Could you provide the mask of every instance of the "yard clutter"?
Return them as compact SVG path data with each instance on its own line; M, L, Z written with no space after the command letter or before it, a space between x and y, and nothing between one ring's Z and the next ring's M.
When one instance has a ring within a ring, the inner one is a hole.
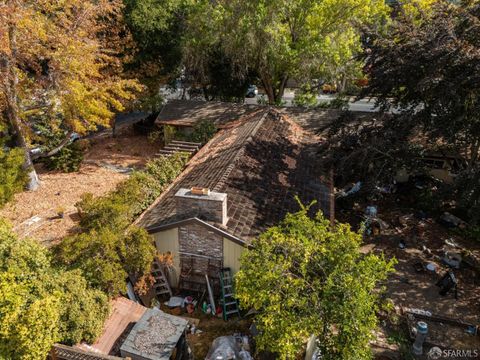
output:
M370 205L366 207L365 214L365 235L379 235L383 231L389 228L389 224L378 217L378 210L377 206Z
M451 228L455 228L457 227L462 229L467 227L467 223L461 219L454 215L448 212L446 212L439 218L439 222L447 227Z
M457 284L458 282L453 272L454 271L449 270L436 284L440 289L440 290L439 294L443 296L447 294L449 291L453 290L455 294L455 298L458 298L457 291Z
M479 324L475 324L467 321L461 318L455 318L441 314L436 314L424 309L408 308L402 308L401 310L407 321L409 329L409 336L412 342L418 340L419 334L422 341L424 353L429 353L430 349L437 347L445 348L445 344L449 344L447 348L462 349L476 349L476 344L478 340L478 334ZM427 330L428 334L426 338L421 335ZM418 343L415 349L414 347L414 352L419 349Z
M423 183L420 190L418 181L412 180L406 183L397 184L395 192L378 197L373 193L362 191L356 195L342 198L337 207L338 220L365 227L363 248L376 253L384 253L387 258L394 257L399 260L396 270L387 283L387 296L396 306L421 309L412 322L405 317L395 321L397 315L390 315L385 318L386 324L383 330L388 338L393 330L397 334L403 334L405 321L409 323L409 329L414 329L419 321L427 321L429 331L423 347L423 353L427 354L432 346L439 346L463 349L480 347L480 338L476 335L471 335L480 321L477 309L480 296L480 272L478 267L480 251L480 245L472 241L466 236L473 227L465 222L452 208L450 203L443 204L444 208L440 211L430 205L431 197L425 197L429 202L424 203L425 199L422 194L434 192L438 184ZM411 355L416 332L406 338L395 342L404 353L404 359ZM431 320L432 314L439 314L435 316L464 322L472 327L458 326ZM389 228L382 228L377 221L378 217L387 224ZM378 339L379 347L384 345ZM430 317L425 320L421 315Z
M210 350L205 359L206 360L253 360L253 359L248 350L249 350L248 337L246 336L237 335L235 336L224 336L217 338L213 341L212 346Z
M355 183L350 186L345 187L345 188L340 190L336 193L336 197L338 198L347 197L354 194L358 193L361 190L362 186L362 182L360 181Z

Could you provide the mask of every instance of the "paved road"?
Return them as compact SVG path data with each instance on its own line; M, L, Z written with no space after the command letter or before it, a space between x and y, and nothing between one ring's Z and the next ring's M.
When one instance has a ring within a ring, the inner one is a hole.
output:
M374 104L376 99L363 99L358 101L354 101L352 97L352 99L349 103L349 110L356 112L375 112L378 110ZM182 90L173 91L169 91L164 88L162 92L166 99L180 99L182 95ZM294 93L292 89L286 89L283 99L286 106L292 106L292 102L294 98ZM321 95L317 97L319 103L332 101L337 97L334 95ZM256 97L252 98L246 98L245 101L246 104L258 104L259 102L265 95L260 94ZM187 100L189 95L186 95Z
M363 99L355 102L352 97L352 99L349 103L349 110L356 112L376 112L378 109L375 108L375 99ZM286 92L283 98L284 103L285 101L285 106L292 106L292 102L294 98L293 92ZM321 95L317 97L319 103L329 102L335 99L337 97L334 95ZM258 94L257 98L246 98L244 103L251 104L257 104L258 100L263 96Z

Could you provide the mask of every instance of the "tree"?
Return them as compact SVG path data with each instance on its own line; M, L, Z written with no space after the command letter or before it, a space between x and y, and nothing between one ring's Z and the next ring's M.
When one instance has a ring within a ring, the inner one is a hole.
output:
M137 50L129 67L135 72L150 89L152 93L158 93L159 78L166 75L175 78L180 75L182 58L182 50L181 45L185 24L189 11L189 1L179 0L165 0L160 2L153 0L124 0L125 8L123 12Z
M55 278L55 289L61 294L59 297L62 310L61 309L59 323L60 342L70 345L74 345L84 341L88 343L94 343L95 341L102 332L104 323L108 317L109 313L109 308L108 297L101 291L92 289L81 272L73 270L57 272Z
M271 103L280 102L288 79L292 78L307 83L320 78L330 81L335 81L359 74L362 65L355 57L361 48L361 30L363 25L374 23L381 25L386 19L388 8L381 0L303 1L280 0L272 1L229 0L212 2L206 1L171 0L162 2L147 0L125 0L129 25L140 48L137 55L169 73L172 69L177 78L182 72L192 83L201 85L209 96L215 95L222 99L244 96L245 88L250 78L259 76Z
M173 87L183 87L185 96L187 86L191 86L191 91L202 91L207 100L219 100L226 101L243 99L250 79L238 77L232 67L232 61L223 52L220 46L209 46L202 49L202 55L194 58L187 57L187 47L185 39L192 37L189 26L192 14L202 8L201 4L186 0L170 0L161 2L149 0L124 0L125 5L125 16L134 41L136 46L131 63L127 66L150 89L150 95L147 100L154 99L158 93L159 82L167 80Z
M348 75L347 68L358 68L359 64L353 57L361 48L361 24L374 23L380 25L386 18L388 8L383 1L372 0L312 1L292 1L288 0L266 1L235 1L202 2L192 14L185 42L187 56L201 62L205 47L220 45L226 55L234 62L233 66L238 73L245 75L252 71L258 74L271 104L281 101L287 81L292 78L302 82L308 82L314 79L322 78L334 81Z
M398 109L399 114L395 115L388 126L398 124L409 129L408 138L420 145L426 150L444 151L448 153L461 154L467 161L466 167L458 175L455 197L475 221L479 221L477 214L480 207L480 199L473 184L478 184L480 145L480 75L478 71L480 60L480 4L467 1L460 6L441 1L426 12L400 14L387 34L380 34L374 28L369 35L371 41L366 58L369 71L370 85L364 91L363 96L377 96L379 105L385 110L393 106ZM392 147L398 146L399 142L392 141Z
M91 286L102 290L112 297L126 292L126 280L130 274L139 277L149 274L155 254L155 248L148 233L144 229L133 228L125 234L123 229L116 230L106 227L99 230L93 230L79 235L66 238L58 247L56 257L58 262L72 269L80 269Z
M44 359L54 343L59 341L71 344L83 341L93 342L101 332L108 313L108 298L101 292L90 288L79 272L61 270L53 267L50 260L51 255L47 249L33 240L18 238L4 221L0 219L0 358L13 359Z
M13 274L1 272L0 278L0 357L8 359L40 359L45 358L53 344L60 339L58 327L60 308L61 304L55 294L42 294L42 296L32 296L30 291L36 287L29 281L19 282Z
M69 142L71 132L75 131L81 133L94 129L99 125L108 126L114 114L113 110L123 110L122 100L131 99L134 91L140 89L135 81L125 80L119 77L114 54L106 46L107 42L100 37L107 32L104 26L122 4L116 0L87 1L75 0L60 3L52 0L32 1L7 0L0 8L0 75L2 79L0 90L2 97L0 104L15 137L17 146L23 149L25 158L24 168L29 170L29 189L34 190L38 185L38 178L32 165L31 155L28 151L31 124L39 118L55 119L60 118L66 135L59 144L45 155L53 155Z
M283 359L296 357L301 353L309 336L315 334L324 359L371 359L369 343L377 323L376 312L379 302L379 285L393 269L394 261L386 262L382 256L360 254L361 235L351 231L348 225L342 224L331 225L320 213L314 218L307 216L308 208L303 208L298 213L290 214L277 226L270 228L252 243L252 248L244 252L241 258L241 269L236 276L236 294L242 307L257 309L256 321L260 335L256 338L259 349L266 349L276 353Z
M427 135L432 143L445 142L470 159L470 166L478 162L480 146L479 110L480 106L480 76L476 70L480 59L480 9L478 5L466 8L447 4L437 4L432 14L422 14L419 20L409 16L404 16L398 19L389 34L385 36L372 35L373 41L367 57L367 65L370 70L370 86L365 90L364 95L376 94L380 105L387 109L391 106L397 107L410 116L410 122Z

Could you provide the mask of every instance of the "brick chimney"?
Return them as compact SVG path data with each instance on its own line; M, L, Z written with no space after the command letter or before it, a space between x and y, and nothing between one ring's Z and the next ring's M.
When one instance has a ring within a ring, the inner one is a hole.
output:
M227 194L209 191L208 189L198 188L187 189L182 188L175 194L176 204L176 210L178 215L183 215L187 217L197 217L203 220L210 221L224 225L228 222L227 211Z

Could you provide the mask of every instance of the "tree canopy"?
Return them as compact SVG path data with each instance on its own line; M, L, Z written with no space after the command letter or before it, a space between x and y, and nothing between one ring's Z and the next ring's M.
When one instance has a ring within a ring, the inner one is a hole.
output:
M156 48L158 53L170 40L174 41L173 50L177 72L183 68L187 73L194 73L194 78L201 81L206 79L224 91L221 80L214 77L219 67L230 74L229 83L236 82L244 86L241 80L258 75L271 103L280 101L288 79L295 79L303 83L322 78L330 82L357 75L361 69L361 63L354 58L361 48L361 34L363 25L375 23L380 27L387 19L388 7L382 0L305 1L276 0L272 1L180 1L154 2L150 0L127 0L127 17L134 33L144 36L140 43L149 49ZM164 64L172 64L169 60L161 56Z
M6 118L18 146L25 150L25 167L31 167L30 155L27 150L32 136L32 126L39 121L53 121L59 119L65 134L75 131L81 133L94 129L98 126L108 126L115 112L123 109L122 101L131 99L135 91L140 89L136 81L121 78L117 44L111 36L117 23L113 20L121 15L122 2L117 0L86 1L80 0L61 2L48 0L36 1L7 0L0 8L0 75L3 80L0 84L0 110ZM30 187L35 188L38 184L35 172L30 172ZM68 141L68 135L63 140Z
M478 161L480 145L479 110L480 76L476 70L480 59L480 11L478 5L467 8L444 4L438 4L433 11L423 15L416 21L413 17L403 16L397 20L388 36L376 37L370 49L367 59L367 66L370 70L370 86L364 92L377 95L380 103L383 107L396 106L413 117L409 122L418 124L429 136L432 142L442 140L470 159L472 164Z
M377 324L376 312L379 304L379 285L393 268L394 261L387 262L381 256L360 254L361 235L351 231L348 225L340 224L331 225L320 213L314 218L307 216L308 209L304 208L297 213L287 215L284 221L268 230L252 243L252 248L241 255L242 266L236 277L236 294L243 308L255 308L258 312L255 319L260 335L256 338L259 348L277 353L282 359L294 358L301 353L310 335L316 335L324 359L371 359L369 341Z
M30 239L19 239L12 231L9 225L0 219L0 358L13 359L43 359L56 341L72 344L82 341L93 342L101 333L105 319L108 315L108 298L101 292L90 288L79 271L65 271L52 266L50 253L45 247Z
M127 279L129 275L143 276L149 274L155 254L155 250L150 237L144 229L137 228L130 230L127 234L123 234L123 228L120 232L107 228L99 230L94 230L64 239L57 249L56 258L58 262L68 266L69 268L81 270L90 285L102 290L110 296L114 297L126 292Z
M372 126L364 123L354 131L347 134L347 127L339 127L331 141L336 144L332 149L337 155L339 174L344 168L347 173L354 168L360 174L375 176L380 183L391 182L399 168L404 167L416 173L422 170L417 159L432 153L463 157L465 164L459 169L455 169L457 175L452 194L457 205L466 211L473 222L479 222L480 196L478 189L480 169L480 76L478 70L480 59L480 7L477 2L465 2L461 5L439 2L432 5L428 11L421 11L415 14L407 12L399 13L387 34L382 34L374 29L369 33L369 47L365 55L370 83L361 96L376 96L381 107L385 110L395 107L397 112L381 118Z

